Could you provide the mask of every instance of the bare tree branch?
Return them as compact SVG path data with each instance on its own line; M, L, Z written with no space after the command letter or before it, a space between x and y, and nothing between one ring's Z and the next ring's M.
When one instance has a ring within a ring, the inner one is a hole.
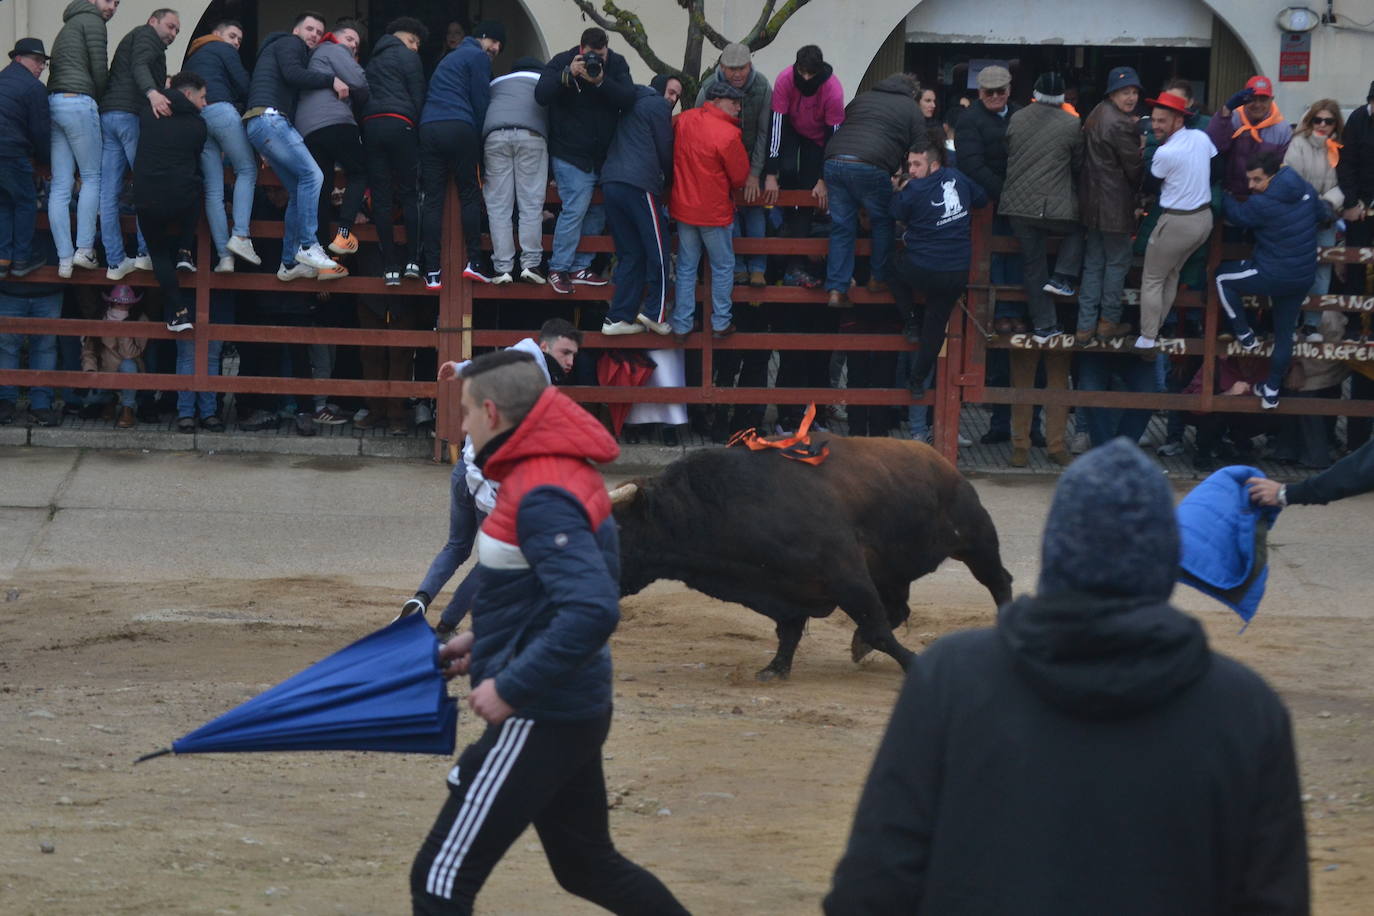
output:
M768 19L767 25L755 36L753 40L747 43L752 51L760 50L772 42L788 19L811 1L809 0L786 0L782 7Z
M603 0L602 9L612 19L600 14L590 0L573 0L576 6L599 27L622 36L628 44L655 73L680 75L682 71L659 58L650 46L642 21L637 14L620 8L611 0Z
M741 42L752 48L752 44L763 31L776 6L777 0L766 0L761 10L758 20Z

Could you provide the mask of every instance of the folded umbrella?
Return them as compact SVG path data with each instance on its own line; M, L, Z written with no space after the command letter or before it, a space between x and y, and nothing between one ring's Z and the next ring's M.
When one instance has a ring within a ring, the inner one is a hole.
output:
M1251 502L1245 482L1248 478L1266 476L1259 469L1247 466L1228 466L1217 471L1203 481L1181 501L1176 511L1181 540L1180 581L1213 597L1230 607L1248 624L1257 610L1267 583L1267 534L1277 518L1280 509L1254 506Z
M421 614L399 619L315 664L269 690L173 742L171 747L141 757L139 762L169 753L328 750L356 750L413 753L452 754L456 739L457 703L448 694L439 662L437 639Z

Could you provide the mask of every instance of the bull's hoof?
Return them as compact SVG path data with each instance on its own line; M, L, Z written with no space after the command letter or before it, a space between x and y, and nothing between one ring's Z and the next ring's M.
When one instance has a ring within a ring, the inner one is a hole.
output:
M778 668L771 665L760 670L755 674L758 681L765 682L777 679L784 680L788 678L790 673L790 669Z
M873 648L864 641L857 629L852 637L851 648L851 658L854 663L858 663L873 651Z

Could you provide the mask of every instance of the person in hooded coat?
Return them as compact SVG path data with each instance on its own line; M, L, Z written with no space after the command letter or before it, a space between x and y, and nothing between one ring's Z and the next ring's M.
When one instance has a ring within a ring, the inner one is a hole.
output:
M1309 884L1304 822L1289 714L1271 688L1246 666L1210 650L1201 624L1168 603L1179 567L1180 542L1169 485L1155 464L1121 437L1079 458L1061 478L1045 526L1038 591L1001 607L995 628L953 633L914 659L858 806L850 840L823 908L829 914L923 913L994 914L1092 913L1131 914L1308 913Z

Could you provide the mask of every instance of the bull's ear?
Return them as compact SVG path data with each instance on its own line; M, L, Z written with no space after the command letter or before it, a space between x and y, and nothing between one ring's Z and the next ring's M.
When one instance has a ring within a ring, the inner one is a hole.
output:
M639 492L639 487L636 483L631 482L622 485L612 490L609 494L610 499L613 506L627 505L634 501Z

